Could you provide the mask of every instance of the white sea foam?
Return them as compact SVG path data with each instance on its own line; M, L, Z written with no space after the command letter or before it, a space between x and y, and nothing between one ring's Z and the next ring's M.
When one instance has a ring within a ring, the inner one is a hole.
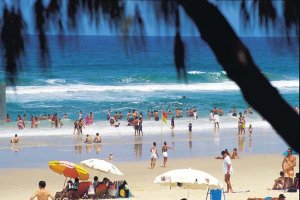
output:
M186 73L190 74L194 74L192 75L199 74L205 74L207 72L197 71L189 71Z
M7 87L7 94L10 95L40 94L59 94L66 93L89 92L144 92L167 91L190 91L194 92L217 91L238 91L239 87L235 83L231 81L224 81L226 82L212 83L204 83L182 84L149 84L141 85L143 84L129 85L122 85L115 86L109 85L105 86L93 85L78 84L60 85L36 86L16 86L15 88L11 87ZM272 81L271 84L275 87L281 91L286 92L284 91L292 92L290 91L298 92L299 88L299 80L287 80L283 81Z
M0 137L11 137L15 134L18 134L20 136L46 136L73 135L73 130L72 121L65 122L63 123L65 124L63 128L50 128L50 121L48 127L47 123L36 129L28 128L23 129L25 130L18 130L16 126L17 125L4 128L0 128ZM95 135L98 131L103 137L110 136L115 136L134 135L134 130L132 126L125 126L128 124L124 121L121 121L121 126L117 128L113 127L109 125L108 121L98 121L91 126L90 126L83 129L83 134L90 134ZM202 118L195 120L189 118L181 119L175 119L175 126L174 133L188 133L188 123L192 123L193 127L193 132L196 134L201 133L205 133L210 132L214 130L213 123L209 121L207 116L207 118ZM170 126L170 121L166 124L159 121L153 121L145 120L143 123L143 129L144 135L160 135L162 130L162 134L168 134L172 133ZM220 131L227 129L232 129L237 132L237 119L230 117L224 116L220 118ZM259 128L265 128L269 129L270 127L268 122L264 121L260 118L248 118L246 126L252 125L254 129Z

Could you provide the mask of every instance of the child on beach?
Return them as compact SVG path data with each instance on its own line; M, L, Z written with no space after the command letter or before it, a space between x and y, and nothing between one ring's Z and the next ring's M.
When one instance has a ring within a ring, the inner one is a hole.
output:
M231 159L237 159L235 158L239 159L237 148L233 148L233 152L231 156ZM227 150L228 154L229 154L229 153Z
M101 143L102 141L101 137L98 132L97 134L96 132L96 136L93 142L96 143Z
M30 198L30 200L34 200L37 196L37 199L46 199L51 198L52 200L56 199L45 189L46 185L46 182L44 181L40 181L39 184L39 190L34 193Z
M111 152L108 157L108 161L111 162L113 162L113 154Z
M18 143L19 142L19 138L16 133L15 136L12 138L11 138L10 142L13 143Z

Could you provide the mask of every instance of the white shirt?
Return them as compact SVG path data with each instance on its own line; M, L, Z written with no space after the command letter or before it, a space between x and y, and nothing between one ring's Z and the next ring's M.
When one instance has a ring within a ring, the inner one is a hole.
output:
M223 166L224 164L223 169L225 174L227 174L228 168L230 164L229 174L232 174L233 172L233 170L231 160L229 156L227 155L224 159L224 161Z

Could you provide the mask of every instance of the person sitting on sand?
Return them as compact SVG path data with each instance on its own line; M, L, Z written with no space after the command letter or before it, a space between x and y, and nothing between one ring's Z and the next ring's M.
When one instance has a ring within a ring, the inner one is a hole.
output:
M98 134L100 133L96 133L96 136L93 142L96 143L101 143L102 141L102 139L100 135Z
M296 175L294 179L293 186L293 188L298 189L300 188L299 179L299 173L296 173Z
M280 177L278 177L278 178L274 180L274 184L272 188L272 190L282 190L284 185L284 173L282 170L280 173Z
M19 138L17 134L14 134L16 135L12 138L11 138L10 142L13 143L18 143L19 142Z
M91 137L88 133L86 136L86 141L85 139L84 143L91 144L92 144L93 141L92 136Z
M233 152L231 156L231 159L237 159L235 158L239 159L237 148L235 148L234 147ZM228 151L228 153L229 153L229 152Z
M40 181L39 184L39 190L34 193L30 198L30 200L34 200L36 198L39 200L48 200L50 197L52 200L56 199L45 189L46 185L46 182L44 181Z
M111 152L108 157L108 161L111 162L113 162L113 154Z
M75 178L74 183L70 180L69 180L67 185L63 191L60 197L62 199L66 198L67 197L69 199L73 199L74 196L76 196L76 193L79 187L79 178Z

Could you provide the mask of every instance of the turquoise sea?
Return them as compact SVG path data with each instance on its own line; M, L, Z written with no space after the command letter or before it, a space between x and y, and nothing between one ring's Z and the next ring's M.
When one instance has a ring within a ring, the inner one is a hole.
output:
M28 121L30 114L35 116L58 113L59 117L66 113L71 120L65 124L71 124L78 116L80 110L84 115L93 112L96 121L105 120L107 110L121 112L125 115L130 110L135 109L146 114L147 110L168 110L196 108L202 118L207 118L210 109L215 106L223 109L227 113L233 105L240 111L249 106L244 100L238 87L228 79L225 72L216 60L214 55L205 42L198 37L184 37L186 49L186 62L188 78L188 85L182 80L178 80L174 66L173 43L173 37L144 37L145 44L140 37L129 37L126 44L123 37L99 36L64 36L64 42L62 47L57 36L48 36L49 51L51 65L47 68L40 60L40 53L36 36L28 36L26 40L25 58L21 60L22 67L16 87L7 87L7 111L13 122L18 115L26 114ZM255 62L292 107L299 104L299 47L295 37L289 45L286 38L270 37L251 37L242 39L251 52ZM10 126L16 127L15 123L0 125L3 127ZM0 77L4 79L3 67L1 68ZM3 65L3 59L1 55L1 60ZM258 115L253 115L260 119Z
M252 124L254 128L253 137L239 138L237 134L237 120L227 114L234 105L240 113L249 105L244 100L238 87L233 82L229 80L221 66L217 62L214 55L206 44L199 37L183 37L186 48L186 59L188 79L188 83L177 79L173 55L173 37L146 37L144 46L139 37L130 37L126 46L122 37L78 36L65 36L63 48L59 44L56 36L48 36L51 65L47 70L40 61L40 54L36 36L29 36L26 41L26 56L22 61L22 69L15 87L9 86L6 91L7 111L11 118L11 123L0 123L0 158L8 163L0 167L11 167L20 161L25 166L41 166L51 159L66 159L78 161L92 157L98 157L105 158L110 151L121 161L148 159L148 151L153 141L160 143L163 139L180 151L174 151L173 157L178 158L189 156L216 156L222 149L238 147L240 154L267 154L274 153L279 154L288 147L285 143L255 111L253 115L248 115L246 125ZM292 107L299 105L299 47L297 42L288 44L286 38L268 38L252 37L242 39L251 52L255 62ZM136 109L146 116L147 110L174 110L178 108L184 110L195 107L198 111L200 119L194 120L186 117L175 120L176 128L171 132L170 125L145 119L143 123L144 137L131 137L134 133L133 128L126 126L126 122L122 121L119 128L111 127L106 120L106 113L109 109L113 112L121 112L125 115L130 110ZM82 144L85 137L73 136L73 122L77 117L80 110L84 116L92 111L96 122L83 130L84 134L94 134L99 131L105 142L101 146L93 145L91 148ZM22 130L18 130L15 119L20 115L26 114L28 121L30 115L41 115L58 113L61 118L65 112L69 116L69 120L63 120L64 126L57 129L51 128L49 120L41 121L38 129L26 128ZM210 111L214 107L222 108L226 114L220 118L220 132L214 132L213 125L208 119ZM8 137L12 137L16 132L22 139L20 145L10 145ZM189 122L193 122L193 134L187 134L187 126ZM23 157L30 160L41 156L41 161L31 162L22 162ZM0 79L4 80L3 68L0 68ZM15 156L6 156L11 154Z

